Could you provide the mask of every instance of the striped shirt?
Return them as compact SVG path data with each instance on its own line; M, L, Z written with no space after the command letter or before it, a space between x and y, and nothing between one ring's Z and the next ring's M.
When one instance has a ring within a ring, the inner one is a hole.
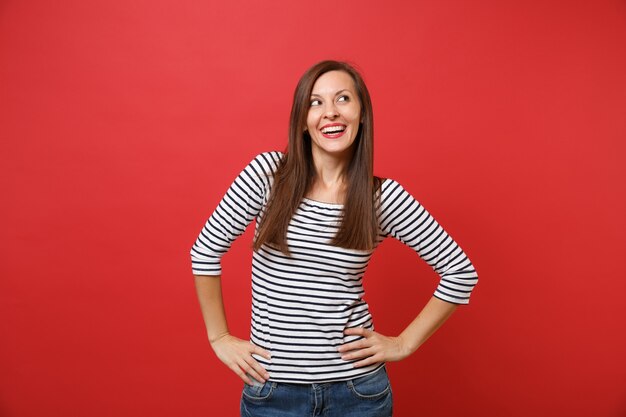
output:
M316 383L346 380L372 373L384 364L379 363L357 368L352 367L355 360L343 360L337 349L340 345L362 338L342 334L347 327L362 327L375 330L368 305L363 299L362 278L374 250L347 249L330 245L330 241L337 232L344 206L304 198L289 224L287 236L291 257L265 245L252 255L252 309L250 342L271 352L270 361L254 353L254 358L270 373L270 381L297 383ZM380 202L377 210L380 228L376 246L390 235L415 250L441 277L433 296L451 303L467 305L472 290L477 281L477 273L464 252L425 209L396 180L384 179L381 187ZM274 151L259 154L248 164L233 182L209 218L191 249L192 270L195 275L221 275L220 259L229 249L233 241L243 233L252 220L257 219L255 232L263 216L273 182L273 177L283 153Z

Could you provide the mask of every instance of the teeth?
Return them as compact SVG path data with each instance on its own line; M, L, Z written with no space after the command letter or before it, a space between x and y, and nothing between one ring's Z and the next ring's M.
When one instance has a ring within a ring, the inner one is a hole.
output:
M343 131L346 128L343 126L331 126L333 127L329 127L322 129L323 134L324 133L334 133Z

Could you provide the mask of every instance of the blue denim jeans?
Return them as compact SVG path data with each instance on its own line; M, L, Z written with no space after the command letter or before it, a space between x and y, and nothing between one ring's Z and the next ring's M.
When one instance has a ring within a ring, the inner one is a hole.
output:
M309 416L338 417L387 417L392 416L392 389L384 364L380 369L371 374L345 381L336 382L305 384L297 384L268 381L263 384L258 382L253 385L244 384L240 405L241 417L305 417Z

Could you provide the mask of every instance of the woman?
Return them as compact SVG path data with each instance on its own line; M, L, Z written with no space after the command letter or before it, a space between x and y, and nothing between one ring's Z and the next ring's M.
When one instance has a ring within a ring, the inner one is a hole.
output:
M267 152L257 155L236 178L206 223L191 250L192 264L198 296L211 345L218 358L245 381L240 404L243 416L388 416L392 414L392 393L384 362L404 359L417 349L452 313L459 304L467 304L478 275L461 249L426 210L396 181L373 176L373 119L369 93L359 73L350 64L334 61L323 61L311 67L300 80L295 92L290 121L289 140L286 152ZM362 277L374 249L388 236L393 236L415 250L440 276L440 282L433 296L412 323L397 338L375 332L368 305L363 299ZM250 342L229 334L222 303L220 258L254 218L256 221L252 271L252 313Z

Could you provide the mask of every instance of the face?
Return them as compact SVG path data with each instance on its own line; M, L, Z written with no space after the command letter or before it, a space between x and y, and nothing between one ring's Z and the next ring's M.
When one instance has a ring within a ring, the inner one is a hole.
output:
M312 141L312 151L314 155L327 154L339 157L346 157L350 154L350 150L359 129L361 108L352 77L346 71L330 71L321 75L313 85L310 106L307 117L307 128Z

